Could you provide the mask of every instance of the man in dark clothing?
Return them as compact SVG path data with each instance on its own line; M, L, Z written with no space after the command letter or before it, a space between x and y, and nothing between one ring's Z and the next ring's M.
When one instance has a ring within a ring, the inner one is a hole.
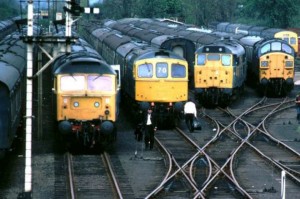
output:
M149 146L149 141L150 143L150 149L153 149L154 141L154 133L157 129L157 124L156 117L151 108L149 108L147 112L144 116L143 121L145 133L145 138L144 138L146 150Z

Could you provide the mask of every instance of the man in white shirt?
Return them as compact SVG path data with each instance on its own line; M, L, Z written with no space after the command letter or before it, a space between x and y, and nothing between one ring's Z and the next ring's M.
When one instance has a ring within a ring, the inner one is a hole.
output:
M189 98L189 99L184 106L185 121L190 132L193 132L194 131L194 127L193 122L194 122L194 118L197 118L197 111L195 103Z

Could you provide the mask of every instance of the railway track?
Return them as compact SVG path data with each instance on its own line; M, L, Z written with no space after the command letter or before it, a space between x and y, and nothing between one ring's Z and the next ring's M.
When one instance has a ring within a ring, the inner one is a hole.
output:
M73 199L78 198L123 198L120 188L120 184L117 179L108 154L106 152L102 155L72 155L68 152L66 155L67 168L67 172L68 180L65 184L69 185L64 187L68 190L62 191L70 193L68 197ZM66 196L61 195L62 198Z
M275 138L265 128L267 119L276 113L292 107L293 99L269 99L263 98L246 110L236 115L229 110L220 109L216 110L205 110L205 116L215 124L215 135L201 147L196 139L186 135L183 131L178 130L180 134L175 131L160 132L156 136L157 142L165 151L169 168L168 172L160 184L148 197L155 197L162 192L169 197L180 194L181 197L208 198L226 197L231 198L265 198L268 194L276 197L280 191L280 174L281 170L285 170L287 174L287 186L290 191L290 196L295 196L299 194L297 190L299 187L299 153ZM253 177L253 175L256 171L258 164L260 164L259 176ZM263 175L265 179L259 182L255 182ZM246 162L253 167L246 166L244 162Z

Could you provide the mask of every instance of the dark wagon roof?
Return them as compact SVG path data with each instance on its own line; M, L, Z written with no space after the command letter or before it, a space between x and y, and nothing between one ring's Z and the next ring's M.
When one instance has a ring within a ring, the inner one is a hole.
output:
M7 65L7 64L0 61L0 82L1 82L8 87L8 90L12 90L17 81L20 79L20 74L18 70L10 65Z

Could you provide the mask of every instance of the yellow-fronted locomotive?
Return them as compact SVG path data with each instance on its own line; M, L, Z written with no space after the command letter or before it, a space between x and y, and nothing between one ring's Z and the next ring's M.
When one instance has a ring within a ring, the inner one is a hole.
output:
M101 56L84 41L80 39L77 43L72 45L72 49L71 53L65 54L56 59L52 67L52 71L54 80L54 85L53 89L54 97L55 116L59 127L60 132L68 138L74 138L81 145L85 147L90 147L96 144L100 144L105 141L111 142L115 140L116 136L116 128L115 123L117 119L118 111L118 86L117 75L113 68L104 61Z
M244 84L246 79L247 73L247 66L245 50L238 42L230 39L223 39L213 42L212 44L204 45L197 50L195 54L195 67L194 72L195 78L195 94L197 98L202 104L207 105L216 104L221 106L225 106L229 105L233 98L239 96L244 90Z
M286 95L293 89L294 85L294 76L295 52L293 47L283 40L279 39L264 39L259 37L251 36L248 36L238 39L245 48L247 53L248 69L248 75L247 82L254 84L255 88L257 85L260 92L265 95L282 96Z
M86 32L85 37L89 40L109 64L120 64L121 68L122 96L122 103L126 104L135 116L136 122L140 122L141 114L150 107L156 112L158 119L158 127L167 127L174 126L179 115L183 110L183 102L187 100L188 94L188 65L185 59L170 51L154 48L146 44L132 42L130 38L119 34L115 31L109 30L105 28L99 28L90 33Z

